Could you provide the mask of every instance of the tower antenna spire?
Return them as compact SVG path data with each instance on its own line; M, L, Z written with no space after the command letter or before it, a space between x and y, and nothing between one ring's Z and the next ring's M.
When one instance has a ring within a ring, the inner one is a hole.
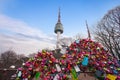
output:
M60 13L60 8L59 6L58 17L58 23L61 23L61 19L59 18L61 18Z
M88 36L89 39L91 39L91 35L89 30L87 21L86 19L86 24Z

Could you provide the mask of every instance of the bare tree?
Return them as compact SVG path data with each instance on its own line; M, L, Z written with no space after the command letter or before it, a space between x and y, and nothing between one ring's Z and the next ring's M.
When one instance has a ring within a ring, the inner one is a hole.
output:
M83 36L78 33L79 34L75 35L75 40L80 40L82 37Z
M36 53L32 53L28 55L29 58L33 58L34 57Z
M17 54L17 58L18 60L25 57L25 54Z
M24 63L30 58L27 57L23 54L17 54L13 51L11 50L7 50L9 51L6 51L2 53L1 52L0 64L0 68L10 68L10 66L14 65L15 67L16 68L21 67L23 63Z
M96 29L94 33L95 33L95 39L102 43L104 46L105 47L110 51L113 56L119 58L120 60L120 6L117 7L111 10L104 16L100 22L99 21L96 27Z
M17 56L15 52L10 50L8 51L7 51L1 54L1 56L2 64L4 68L8 68L12 65L14 64L17 59Z

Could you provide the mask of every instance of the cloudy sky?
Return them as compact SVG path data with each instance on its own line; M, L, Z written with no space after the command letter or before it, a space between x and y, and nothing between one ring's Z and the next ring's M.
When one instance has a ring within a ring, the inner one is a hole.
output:
M85 21L86 19L88 23L90 28L97 24L97 23L108 11L109 10L119 5L120 5L120 0L0 0L0 53L5 51L11 49L15 51L19 54L29 54L45 48L50 48L54 49L55 47L56 38L55 37L54 28L57 21L58 13L58 9L60 6L61 10L61 21L64 27L64 31L63 36L73 37L74 36L79 33L80 34L84 35L88 34L86 32Z

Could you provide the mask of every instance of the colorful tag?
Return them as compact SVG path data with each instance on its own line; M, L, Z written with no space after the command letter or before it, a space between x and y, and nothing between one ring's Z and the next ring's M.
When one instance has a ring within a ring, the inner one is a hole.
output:
M40 76L40 72L37 72L35 75L36 80L38 80Z
M22 73L20 70L18 73L18 77L21 77Z
M112 80L116 80L117 76L109 74L107 76L108 79Z
M56 66L58 72L62 71L61 70L60 66L58 64L54 65Z
M78 80L77 74L75 70L73 68L71 71L72 80Z
M82 65L85 66L89 65L88 64L88 57L84 57L83 62L82 60Z
M80 67L79 69L78 65L74 66L74 67L76 71L76 72L80 72Z
M99 77L102 75L102 72L98 70L95 72L95 74L98 78Z
M57 73L53 80L58 80L59 79L59 75Z

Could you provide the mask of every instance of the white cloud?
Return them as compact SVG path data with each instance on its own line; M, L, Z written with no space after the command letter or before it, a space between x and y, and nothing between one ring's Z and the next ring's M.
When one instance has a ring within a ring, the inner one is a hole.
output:
M0 29L7 30L9 30L11 32L17 33L25 35L33 36L37 35L35 36L39 36L39 34L43 34L41 36L45 38L46 36L47 38L47 36L37 29L34 29L29 26L25 23L21 21L14 19L11 18L7 16L3 15L0 14Z
M50 36L46 34L45 34L41 31L32 27L31 27L24 22L19 20L14 19L2 14L0 14L0 47L1 51L5 51L5 50L13 48L11 49L15 50L18 53L23 53L27 54L38 51L39 49L48 48L54 48L55 46L55 36L53 35L54 36Z

